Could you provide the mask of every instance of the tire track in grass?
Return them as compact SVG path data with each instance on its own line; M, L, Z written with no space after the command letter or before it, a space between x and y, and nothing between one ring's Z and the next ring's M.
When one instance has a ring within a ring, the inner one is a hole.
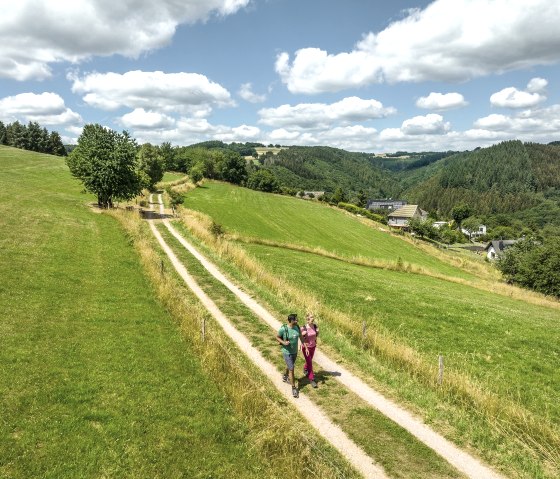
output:
M418 418L381 394L342 366L338 365L320 351L316 351L314 359L324 370L336 373L334 377L347 388L356 394L366 402L386 416L433 450L453 466L471 479L500 479L504 477L493 470L478 459L464 451L425 424ZM250 296L225 277L218 268L205 257L176 231L166 218L162 221L172 235L207 269L210 274L223 284L234 294L251 310L274 330L278 330L282 323ZM164 207L160 194L158 198L160 210L163 217ZM272 374L277 376L278 372L274 369Z
M292 399L291 386L284 383L275 366L264 358L258 350L252 346L248 338L239 332L202 289L178 259L157 230L153 222L148 220L151 231L181 277L236 345L269 379L280 393L305 417L311 412L314 419L311 425L348 460L350 464L366 478L389 479L382 467L378 465L342 431L340 427L336 425L305 395L301 393L297 400ZM164 217L163 204L159 194L159 201L161 216ZM167 220L163 218L163 223L169 228L173 228Z

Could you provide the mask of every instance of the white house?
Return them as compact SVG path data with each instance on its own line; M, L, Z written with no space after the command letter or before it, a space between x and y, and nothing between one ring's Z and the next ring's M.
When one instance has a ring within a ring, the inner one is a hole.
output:
M486 255L489 260L494 260L500 256L503 252L503 251L517 242L517 240L495 240L490 242L485 246Z
M485 225L479 225L477 230L473 231L472 232L464 228L461 228L462 233L469 237L470 239L479 237L480 236L486 235L487 229Z
M418 205L406 205L396 210L388 215L388 225L393 227L402 228L407 227L409 222L411 218L418 218L424 221L428 218L428 213L420 208Z

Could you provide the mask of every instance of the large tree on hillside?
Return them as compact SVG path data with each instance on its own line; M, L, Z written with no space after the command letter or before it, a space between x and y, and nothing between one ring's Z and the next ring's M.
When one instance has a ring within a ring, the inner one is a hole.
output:
M90 124L85 126L78 140L78 145L67 158L67 163L73 176L82 181L86 190L97 195L99 206L103 208L112 207L114 200L129 200L141 192L141 184L136 169L136 143L125 131L121 134L97 124Z

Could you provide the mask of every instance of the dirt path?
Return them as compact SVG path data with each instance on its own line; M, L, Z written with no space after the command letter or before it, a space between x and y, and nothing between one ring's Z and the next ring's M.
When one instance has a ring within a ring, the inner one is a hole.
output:
M238 331L210 298L205 293L179 260L157 230L153 221L149 221L150 228L164 251L181 277L216 320L230 338L269 379L283 396L305 417L311 413L314 419L312 426L329 442L366 478L389 479L382 467L378 465L342 431L340 427L336 425L305 395L301 393L298 399L293 399L290 385L283 382L280 374L275 366L264 358L258 350L252 346L248 338ZM164 213L160 195L160 217L164 217ZM173 228L165 218L163 223L169 228Z
M423 423L420 419L385 397L343 367L337 364L318 350L313 358L325 371L336 372L335 378L348 389L352 391L369 404L406 430L433 450L466 476L473 479L504 479L501 475L494 471L479 460L459 448ZM168 221L164 219L163 222L172 235L219 281L223 284L233 293L250 309L276 331L282 324L268 311L259 304L251 297L236 286L223 275L214 264L209 261L178 233ZM274 367L267 375L271 378L279 376L277 371ZM160 194L158 199L160 206L160 212L163 213L163 206Z

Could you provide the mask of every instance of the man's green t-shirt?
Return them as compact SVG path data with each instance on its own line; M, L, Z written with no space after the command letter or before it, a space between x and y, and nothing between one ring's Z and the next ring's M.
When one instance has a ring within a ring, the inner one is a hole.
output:
M285 324L278 330L278 336L285 340L289 340L290 344L286 346L281 344L281 350L283 354L297 354L298 350L298 340L300 336L300 329L298 325L295 325L291 328Z

